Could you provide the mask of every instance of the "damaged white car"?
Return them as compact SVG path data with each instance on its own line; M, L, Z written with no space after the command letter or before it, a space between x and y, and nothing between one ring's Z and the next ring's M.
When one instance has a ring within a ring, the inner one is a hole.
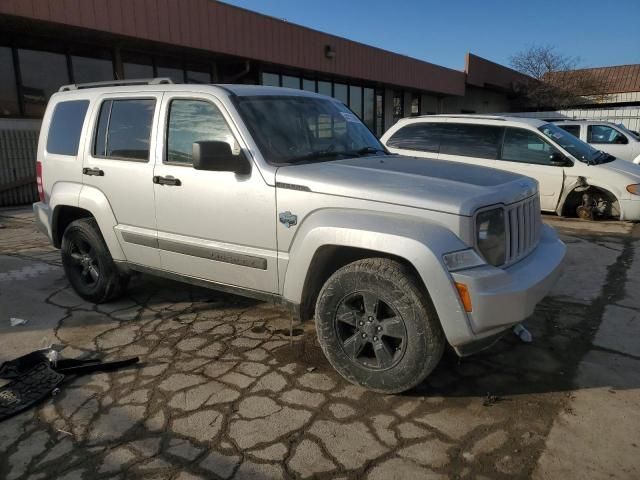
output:
M596 149L560 128L555 124L536 119L498 116L458 115L435 115L426 117L408 118L400 121L386 132L381 141L391 151L399 154L460 162L491 167L525 175L538 180L542 211L553 212L565 216L576 215L582 219L613 218L632 221L640 221L640 166L628 162Z

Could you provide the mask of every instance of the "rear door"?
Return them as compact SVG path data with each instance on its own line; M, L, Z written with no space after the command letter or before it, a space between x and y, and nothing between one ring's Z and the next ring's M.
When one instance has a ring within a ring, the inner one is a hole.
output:
M549 211L555 210L562 191L564 179L564 167L551 165L551 155L557 150L539 135L532 131L520 128L506 127L500 157L496 162L498 168L515 172L534 178L539 182L539 187L542 210Z
M157 119L162 93L145 92L141 93L103 95L99 100L94 117L92 141L83 165L83 184L103 192L103 199L113 211L117 222L116 232L128 261L141 265L158 268L160 264L157 242L153 181L153 159L155 155L156 133L154 126Z
M447 123L441 125L441 135L438 159L456 161L489 167L498 168L496 164L503 132L503 127L488 125L457 123Z

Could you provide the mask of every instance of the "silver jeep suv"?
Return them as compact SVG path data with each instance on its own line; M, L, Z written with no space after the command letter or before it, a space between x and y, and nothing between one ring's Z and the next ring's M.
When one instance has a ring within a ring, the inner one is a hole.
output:
M418 384L436 367L448 342L462 356L491 345L502 333L531 314L559 274L566 248L552 229L541 223L537 183L529 178L484 167L390 155L353 113L333 98L296 90L242 85L174 85L162 78L149 81L66 86L51 98L43 122L38 151L38 183L41 201L33 206L38 225L61 251L65 272L78 294L91 302L104 302L122 295L132 272L144 272L289 305L300 320L315 318L319 341L329 361L346 379L381 392L401 392Z

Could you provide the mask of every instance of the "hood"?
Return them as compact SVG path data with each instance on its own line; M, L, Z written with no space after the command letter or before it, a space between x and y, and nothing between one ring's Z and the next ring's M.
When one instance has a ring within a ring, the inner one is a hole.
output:
M640 166L629 161L618 159L611 162L598 165L589 166L589 170L596 172L599 170L613 171L623 175L631 181L636 183L640 183ZM595 175L589 174L590 178Z
M535 180L524 176L490 168L448 161L391 155L393 156L375 156L282 167L276 171L276 184L288 184L288 188L308 188L313 192L382 202L469 216L481 207L498 203L509 204L519 201L536 193L538 188Z

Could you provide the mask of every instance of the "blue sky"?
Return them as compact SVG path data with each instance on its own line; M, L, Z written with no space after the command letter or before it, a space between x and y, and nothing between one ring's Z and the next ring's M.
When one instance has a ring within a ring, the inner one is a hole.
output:
M640 0L449 0L445 1L423 0L223 0L228 3L319 30L459 70L464 68L464 56L467 51L506 65L511 55L533 44L554 45L561 54L580 57L582 67L603 66L640 63Z

